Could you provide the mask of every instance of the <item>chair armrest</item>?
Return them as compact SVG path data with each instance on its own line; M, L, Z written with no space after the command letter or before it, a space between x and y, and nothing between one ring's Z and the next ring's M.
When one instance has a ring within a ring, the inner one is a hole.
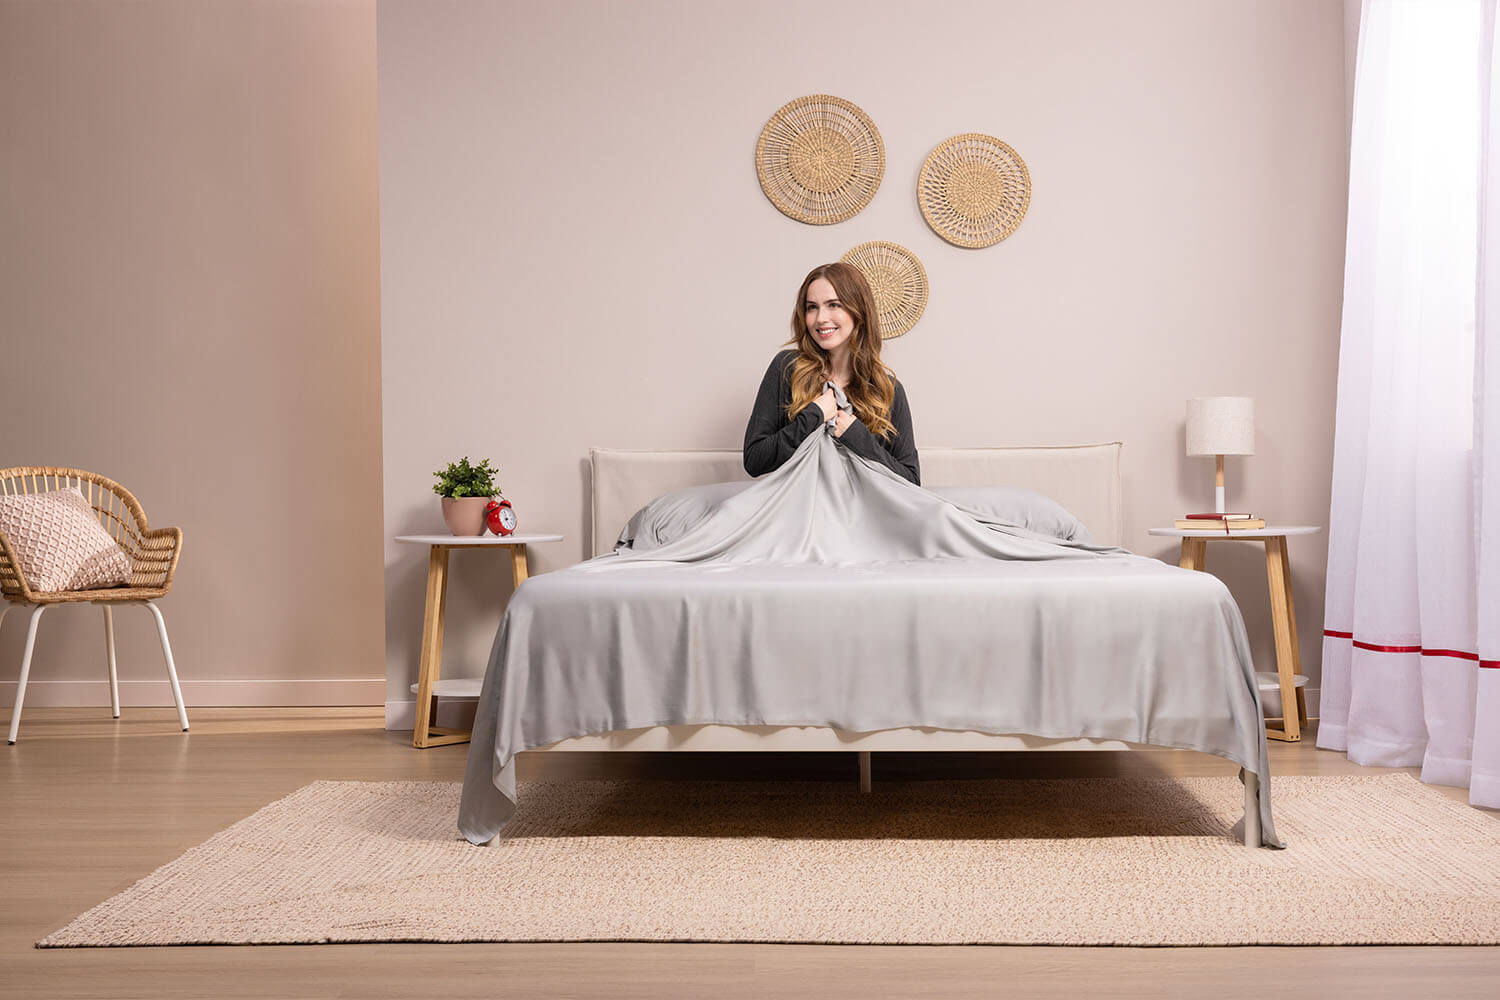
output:
M12 546L4 532L0 532L0 593L27 602L33 601L33 593L26 580Z
M140 536L140 547L134 557L130 586L169 589L171 584L180 555L183 535L181 529L173 527L145 531Z

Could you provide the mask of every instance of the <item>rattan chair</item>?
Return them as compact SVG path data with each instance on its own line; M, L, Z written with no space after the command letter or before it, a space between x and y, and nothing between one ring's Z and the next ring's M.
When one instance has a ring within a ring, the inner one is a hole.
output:
M38 592L29 587L9 539L0 531L0 594L7 603L0 607L0 625L14 605L32 607L8 737L10 745L16 741L39 620L48 608L62 604L88 603L103 606L112 713L118 719L120 714L112 609L118 605L145 605L154 616L182 731L188 731L189 725L163 617L153 601L168 594L181 550L182 532L177 527L149 530L146 515L135 497L124 487L105 477L81 470L49 467L19 467L0 470L0 495L32 494L77 486L93 508L103 526L125 552L133 569L127 586L93 590Z

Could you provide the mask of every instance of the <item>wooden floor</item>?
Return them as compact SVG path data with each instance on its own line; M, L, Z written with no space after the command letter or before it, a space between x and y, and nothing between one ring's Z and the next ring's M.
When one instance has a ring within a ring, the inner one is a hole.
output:
M1131 996L1494 997L1500 994L1500 948L1231 948L1187 949L649 944L374 945L207 947L40 951L32 942L253 810L313 780L460 780L467 746L413 750L409 734L385 732L378 709L196 709L191 734L178 733L170 710L134 709L112 722L106 710L30 709L0 768L0 835L5 893L0 908L0 997L366 997L463 996L661 998L939 996ZM901 777L1233 774L1233 765L1199 753L1151 751L1134 753L876 755L875 779ZM554 755L523 755L520 775L619 775L812 778L856 776L854 755ZM1311 741L1270 745L1273 774L1384 773L1351 765L1340 754L1318 751ZM1297 900L1288 899L1287 920L1297 920Z

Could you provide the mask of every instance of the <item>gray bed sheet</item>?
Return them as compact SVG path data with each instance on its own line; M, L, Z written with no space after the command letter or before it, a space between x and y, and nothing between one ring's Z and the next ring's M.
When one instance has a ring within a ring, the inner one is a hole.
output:
M1062 542L971 514L843 448L827 431L818 431L783 467L721 504L682 538L647 553L622 551L528 580L513 595L498 631L478 704L460 805L459 830L473 844L489 842L516 811L515 757L520 751L587 734L671 724L818 725L854 732L916 727L1060 738L1088 737L1202 751L1225 757L1258 776L1263 844L1279 848L1272 820L1266 741L1254 671L1240 611L1220 580L1116 549Z

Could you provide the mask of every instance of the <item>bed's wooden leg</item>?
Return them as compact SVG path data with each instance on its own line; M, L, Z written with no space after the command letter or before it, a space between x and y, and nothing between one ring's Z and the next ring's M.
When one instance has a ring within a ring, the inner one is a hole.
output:
M858 751L859 769L859 781L861 793L870 793L872 789L871 764L871 751Z
M1242 768L1241 773L1244 786L1244 845L1249 848L1257 848L1261 846L1261 830L1259 800L1259 780L1256 774Z

